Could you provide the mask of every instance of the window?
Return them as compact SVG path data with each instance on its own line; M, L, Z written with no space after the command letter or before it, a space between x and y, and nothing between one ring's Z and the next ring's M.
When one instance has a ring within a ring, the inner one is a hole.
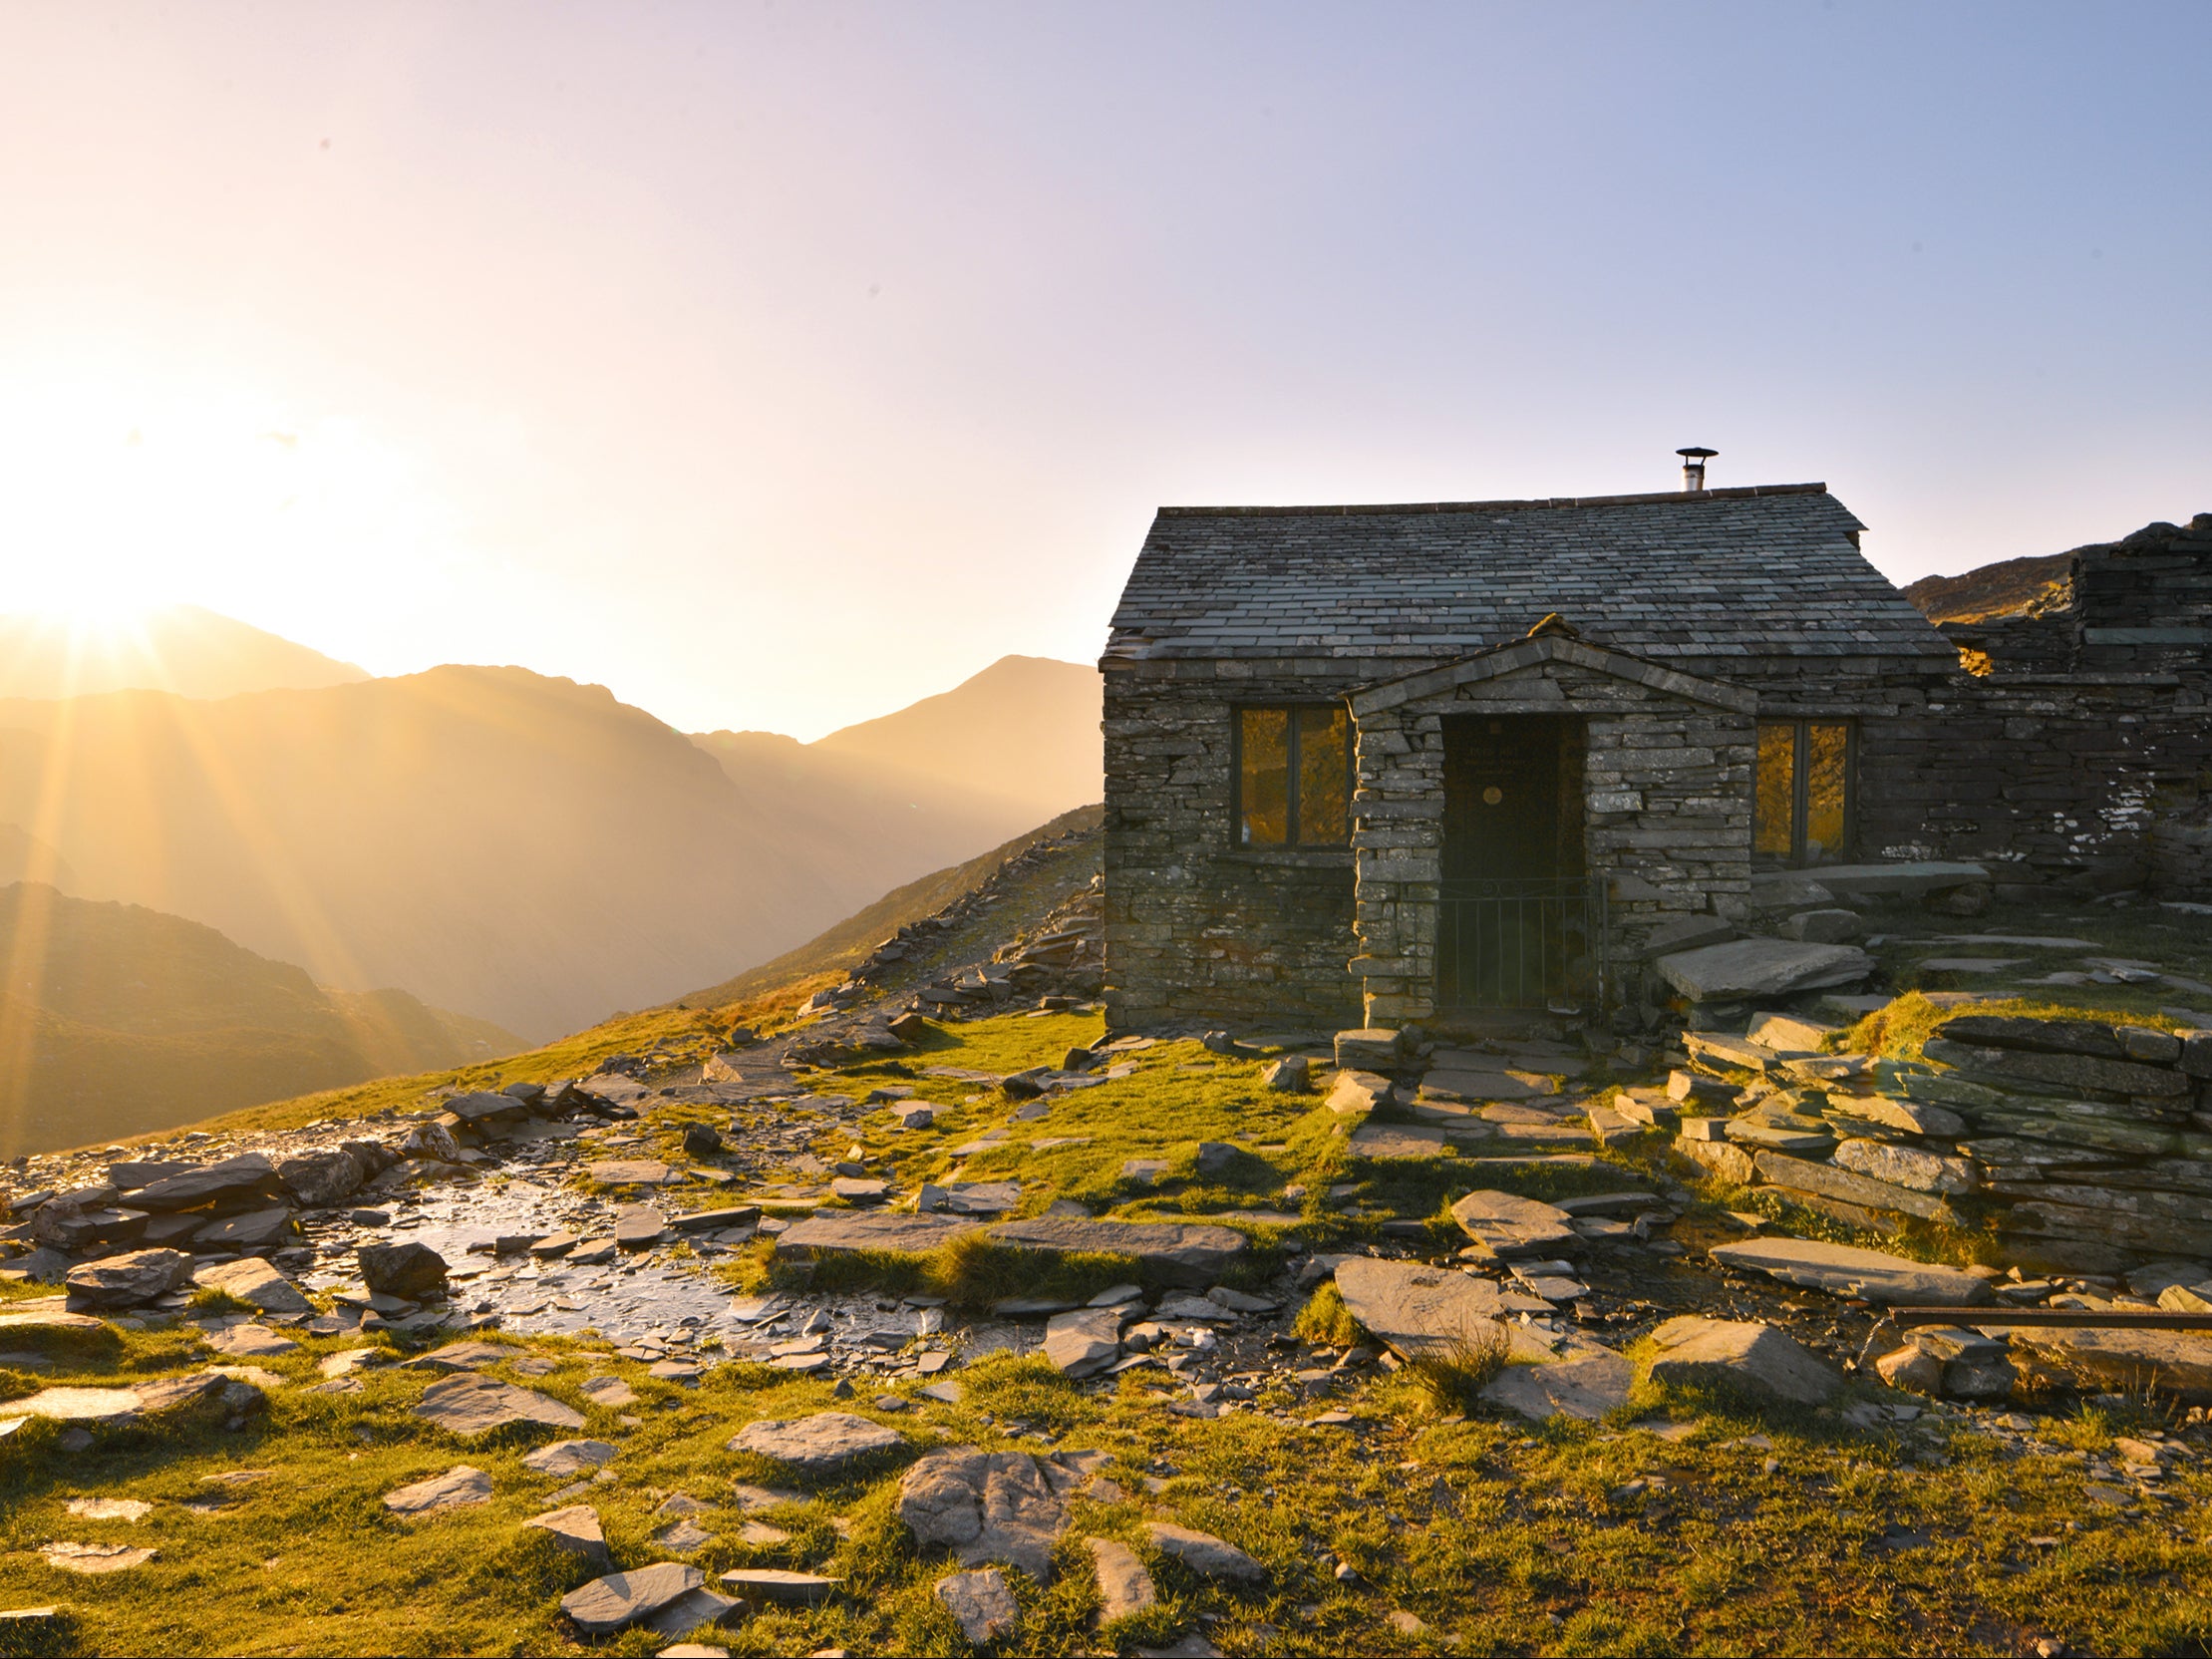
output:
M1348 842L1351 766L1348 712L1340 706L1308 706L1238 709L1236 727L1237 840L1242 847L1343 845Z
M1833 860L1848 851L1853 816L1852 784L1854 736L1851 726L1842 722L1784 721L1758 724L1754 790L1753 854L1760 861L1810 865Z

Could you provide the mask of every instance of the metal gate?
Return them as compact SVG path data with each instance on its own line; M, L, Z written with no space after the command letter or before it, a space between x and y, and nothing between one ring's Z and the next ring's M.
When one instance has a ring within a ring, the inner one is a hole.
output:
M1539 1008L1604 1007L1607 918L1605 882L1600 878L1449 879L1441 885L1436 936L1437 1000L1439 1007Z

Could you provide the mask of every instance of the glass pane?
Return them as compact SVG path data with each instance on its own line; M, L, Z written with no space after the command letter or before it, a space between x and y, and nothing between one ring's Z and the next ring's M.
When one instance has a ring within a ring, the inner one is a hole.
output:
M1240 711L1241 766L1240 787L1240 842L1244 845L1277 845L1285 842L1288 820L1289 746L1289 711L1282 709L1248 709Z
M1807 815L1805 834L1805 857L1814 862L1839 855L1846 846L1848 828L1846 808L1847 788L1848 729L1841 724L1812 724L1807 728Z
M1342 844L1348 837L1348 803L1347 799L1349 718L1344 709L1306 708L1298 711L1299 808L1297 840L1303 844Z
M1792 822L1794 798L1794 759L1795 727L1791 724L1762 724L1758 726L1754 787L1753 855L1786 859L1792 855Z

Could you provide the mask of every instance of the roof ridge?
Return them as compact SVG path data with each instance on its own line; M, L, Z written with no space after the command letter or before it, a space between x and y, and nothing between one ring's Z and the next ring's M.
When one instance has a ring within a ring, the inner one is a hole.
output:
M1156 509L1159 517L1248 516L1339 516L1518 510L1668 503L1690 503L1779 496L1826 495L1825 482L1739 487L1691 492L1679 491L1629 495L1423 503L1360 503L1329 505L1162 505Z

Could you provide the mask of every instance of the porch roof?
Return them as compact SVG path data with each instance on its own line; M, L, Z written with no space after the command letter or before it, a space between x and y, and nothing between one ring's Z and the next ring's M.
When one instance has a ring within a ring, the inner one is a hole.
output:
M1326 507L1161 507L1114 613L1106 659L1305 656L1452 661L1520 638L1547 612L1565 614L1590 642L1657 659L1879 655L1955 662L1955 649L1857 549L1858 520L1819 484L1591 498Z

